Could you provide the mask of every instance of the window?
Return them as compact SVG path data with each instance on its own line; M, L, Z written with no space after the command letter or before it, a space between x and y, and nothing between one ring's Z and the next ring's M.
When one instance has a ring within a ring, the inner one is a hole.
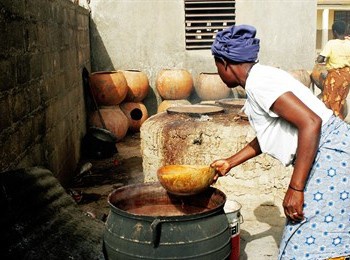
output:
M212 43L213 43L216 33L221 30L235 24L235 1L233 0L185 0L185 23L186 49L190 50L199 49L210 49Z

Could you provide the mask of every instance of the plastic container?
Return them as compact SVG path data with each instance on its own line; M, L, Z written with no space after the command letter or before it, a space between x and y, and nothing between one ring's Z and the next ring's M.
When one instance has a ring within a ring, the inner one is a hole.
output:
M241 204L234 200L227 200L224 206L224 211L228 220L229 226L231 233L231 254L229 258L229 260L239 260L240 252L240 224L243 223L243 218L240 212L241 206L242 208Z

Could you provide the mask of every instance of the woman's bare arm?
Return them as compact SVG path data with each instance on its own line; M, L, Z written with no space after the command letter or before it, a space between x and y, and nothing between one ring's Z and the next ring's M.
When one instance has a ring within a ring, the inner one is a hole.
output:
M299 99L291 92L287 92L278 98L270 108L281 117L295 126L298 130L298 144L296 152L296 158L293 173L290 182L290 186L298 190L303 191L318 148L322 122L321 118L310 109ZM303 216L302 210L303 202L303 192L296 191L290 188L289 188L286 194L283 204L285 210L285 214L295 220L301 220ZM291 217L292 214L297 212L299 214L295 217Z
M211 167L215 168L217 173L215 180L217 179L217 177L226 175L230 170L232 168L262 153L257 138L255 138L250 142L249 142L245 147L235 154L230 157L225 159L221 159L214 161L211 165Z

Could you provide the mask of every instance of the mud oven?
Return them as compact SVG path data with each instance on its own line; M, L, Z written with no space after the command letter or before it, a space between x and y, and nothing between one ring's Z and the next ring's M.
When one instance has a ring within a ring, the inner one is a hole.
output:
M221 107L222 111L206 113L198 109L196 104L191 110L171 110L154 115L144 122L140 130L141 136L141 149L143 161L143 169L145 182L157 181L156 173L158 168L164 165L177 164L210 164L213 160L230 156L242 148L256 136L247 119L240 113L241 106L229 101L210 104ZM228 176L220 178L214 186L224 192L228 199L235 200L242 204L242 212L246 220L255 219L254 210L261 205L274 205L280 207L280 212L284 212L281 206L284 193L288 183L292 168L286 168L278 161L267 155L263 154L246 162L239 166L232 169Z

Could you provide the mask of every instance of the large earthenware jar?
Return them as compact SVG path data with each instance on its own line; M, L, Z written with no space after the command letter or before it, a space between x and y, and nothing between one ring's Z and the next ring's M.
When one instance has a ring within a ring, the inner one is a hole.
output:
M129 126L129 121L125 114L122 111L118 105L116 106L110 106L102 107L99 109L107 130L111 131L116 137L118 142L124 138L128 130ZM103 126L100 119L97 111L93 111L89 117L89 122L91 126L100 127L98 128L103 128Z
M148 117L148 112L146 107L143 103L139 102L124 102L120 104L120 107L124 114L125 114L129 121L129 130L132 132L139 132L140 128L142 124Z
M232 91L233 97L236 98L247 98L247 95L245 90L242 86L238 86L236 87L231 89Z
M98 72L91 73L90 78L90 82L92 90L97 102L101 106L114 106L120 104L124 100L126 96L128 91L128 87L126 79L122 72L114 71L102 71Z
M196 92L200 99L204 101L211 100L217 100L227 98L231 93L231 91L221 79L218 73L206 73L202 72L204 73L200 73L198 77L198 81L195 87Z
M149 91L149 81L147 76L144 72L137 70L120 70L124 75L126 79L128 87L128 90L127 95L124 101L129 102L139 102L143 100L147 95Z
M158 75L156 82L156 87L159 94L162 98L168 100L172 100L187 99L190 95L193 89L193 79L191 74L189 71L182 69L163 69Z
M311 79L310 74L307 70L301 69L297 70L292 70L288 72L295 78L305 85L306 87L310 87L311 83Z
M191 104L188 100L182 99L184 100L163 100L159 105L157 109L157 113L160 113L165 111L169 108L171 107L175 107L183 105L191 105Z
M321 90L323 90L323 85L326 78L328 72L327 71L325 64L315 64L315 65L312 71L311 76L312 82Z

